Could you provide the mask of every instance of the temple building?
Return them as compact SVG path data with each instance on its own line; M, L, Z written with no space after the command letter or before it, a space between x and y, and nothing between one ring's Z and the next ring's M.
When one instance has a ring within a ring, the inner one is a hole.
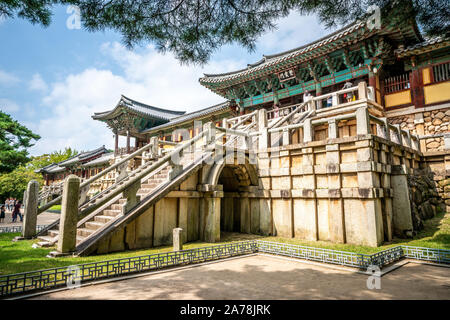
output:
M57 163L53 163L45 167L39 169L34 172L38 173L42 173L46 186L63 181L69 174L74 174L83 179L91 177L100 172L105 167L109 166L109 162L112 158L112 153L107 150L104 146L90 151L80 153L66 160Z
M222 232L239 232L315 241L319 240L376 247L395 238L411 237L423 228L423 221L442 211L450 212L450 129L450 37L423 38L414 20L401 24L385 21L379 29L363 21L353 23L312 43L278 54L266 55L259 61L239 70L221 74L205 74L198 82L224 99L223 103L188 113L144 104L123 96L112 110L94 114L92 118L106 123L115 135L115 154L89 160L79 172L81 157L42 169L50 175L64 167L89 179L91 197L79 205L81 218L77 226L76 247L70 251L79 254L103 253L172 244L173 228L183 228L183 242L196 241L217 242ZM52 244L58 239L58 229L43 230L40 238ZM230 146L242 153L232 153L227 161L217 161ZM102 168L107 162L106 157L111 165L93 176L90 168ZM119 135L126 136L126 147L119 147ZM178 155L179 163L172 158Z

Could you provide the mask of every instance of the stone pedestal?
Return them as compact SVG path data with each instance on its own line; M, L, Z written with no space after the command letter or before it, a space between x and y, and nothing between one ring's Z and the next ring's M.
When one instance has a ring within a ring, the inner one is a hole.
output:
M182 241L183 233L184 233L182 228L177 228L173 229L173 251L179 251L183 250L183 239Z

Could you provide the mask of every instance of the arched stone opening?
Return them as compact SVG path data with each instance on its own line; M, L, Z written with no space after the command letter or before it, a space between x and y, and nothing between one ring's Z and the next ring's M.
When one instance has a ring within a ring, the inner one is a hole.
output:
M244 233L250 229L250 222L247 217L251 214L248 207L249 203L248 194L248 187L251 186L251 181L245 166L228 165L223 168L218 180L218 184L223 186L223 197L221 202L220 219L220 228L221 232L240 232Z

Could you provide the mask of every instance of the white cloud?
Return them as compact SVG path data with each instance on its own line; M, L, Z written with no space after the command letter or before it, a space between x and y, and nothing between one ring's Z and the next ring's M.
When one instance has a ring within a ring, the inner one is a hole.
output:
M48 90L48 86L39 73L35 73L29 83L29 89L32 90L45 92Z
M0 110L7 113L10 113L19 111L20 109L19 105L14 102L14 101L4 98L0 98Z
M224 99L200 85L198 80L205 73L218 73L236 70L253 61L243 61L237 49L228 59L214 60L204 67L180 65L172 54L161 55L151 46L139 53L129 51L119 44L115 42L102 44L101 51L107 58L111 58L120 67L121 73L116 74L109 70L90 68L76 74L70 74L61 81L48 85L47 95L43 99L42 104L49 116L30 127L42 137L30 151L35 155L67 147L71 147L81 150L93 149L104 144L109 148L113 148L112 132L102 123L91 118L94 113L111 109L117 104L121 94L151 105L176 110L192 111L224 101ZM266 35L259 41L260 49L269 53L277 53L313 41L327 33L319 27L316 19L311 17L301 17L295 13L279 22L279 30ZM38 74L34 76L29 88L44 89L47 85Z
M94 68L87 69L80 73L67 76L63 81L51 84L49 92L43 99L43 106L49 110L50 117L40 120L39 124L32 127L42 137L30 151L35 155L63 148L70 146L78 150L86 150L95 148L104 144L109 148L113 148L113 141L112 132L102 123L91 118L94 112L106 111L113 108L120 98L121 94L142 102L159 107L180 110L192 111L224 101L223 98L211 92L198 83L198 78L202 76L203 70L199 67L192 67L180 66L178 61L170 54L162 55L150 47L141 55L127 50L117 43L109 43L102 46L102 51L113 58L123 70L123 76L118 75L109 70L101 70ZM220 72L236 69L239 63L230 60L226 61L214 62L204 68L209 71Z
M8 86L9 85L13 85L19 82L21 80L13 74L0 70L0 84Z

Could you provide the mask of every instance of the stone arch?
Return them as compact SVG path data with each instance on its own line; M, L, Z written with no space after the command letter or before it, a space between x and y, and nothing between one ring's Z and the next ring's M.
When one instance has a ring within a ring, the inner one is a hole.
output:
M240 183L244 185L244 180L248 179L248 183L244 186L258 186L258 178L256 166L251 164L250 163L248 156L245 156L245 163L240 165L235 157L234 162L231 164L224 161L214 164L209 171L207 182L210 185L215 185L219 184L219 179L222 172L225 167L230 168L234 168L236 172L240 178Z
M244 161L235 161L231 163L216 163L210 169L206 180L209 185L216 186L222 191L222 195L218 202L217 209L218 219L220 223L219 231L226 232L252 233L252 220L252 210L255 214L259 214L255 208L257 199L250 199L249 195L257 189L259 184L256 166L250 163L247 156ZM257 230L260 228L257 225Z

